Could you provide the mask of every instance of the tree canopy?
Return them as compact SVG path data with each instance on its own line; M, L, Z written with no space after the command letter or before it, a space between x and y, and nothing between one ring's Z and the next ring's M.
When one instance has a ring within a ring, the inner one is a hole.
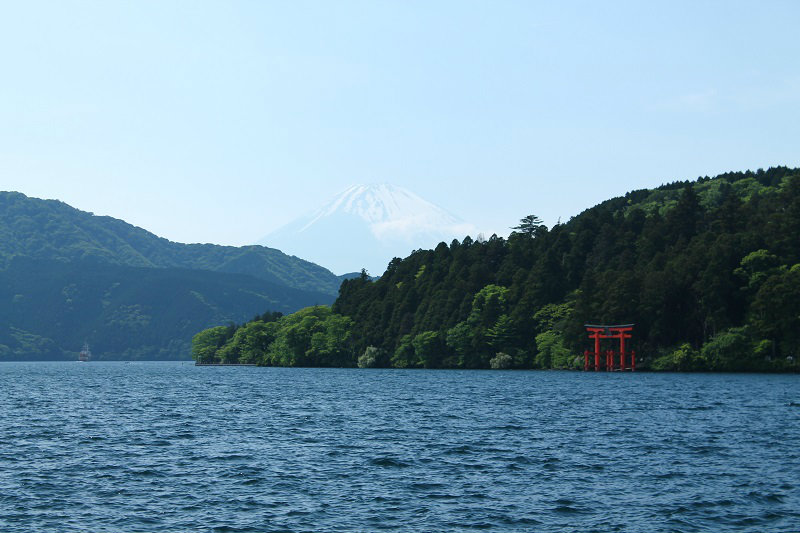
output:
M379 280L364 276L344 281L326 321L338 316L347 321L339 325L348 331L346 357L340 355L337 362L351 366L377 366L444 368L573 368L587 345L583 323L635 323L633 346L638 354L637 367L667 370L795 370L800 341L800 170L778 167L765 170L731 173L637 191L606 201L548 230L535 215L525 216L507 239L473 240L469 237L393 260ZM321 352L300 364L330 364ZM267 358L265 364L293 364L290 359Z

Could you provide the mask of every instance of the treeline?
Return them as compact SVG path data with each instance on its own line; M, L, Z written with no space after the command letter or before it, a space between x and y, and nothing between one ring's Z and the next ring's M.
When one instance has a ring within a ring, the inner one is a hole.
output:
M285 317L278 313L266 313L243 325L220 326L201 331L192 340L192 357L199 363L240 363L273 366L319 366L332 367L353 366L354 345L352 341L353 323L351 319L332 313L330 306L316 306L306 308Z
M583 323L635 323L633 348L637 350L637 367L664 370L794 370L800 350L800 170L780 167L763 171L730 173L691 182L678 182L609 200L549 229L533 215L523 218L509 238L474 241L469 237L393 260L380 278L373 281L366 275L343 282L333 308L310 308L272 322L256 321L236 329L227 339L208 341L209 329L195 337L192 350L196 358L232 361L246 352L249 361L269 365L409 367L442 368L574 368L582 365L582 351L588 347ZM236 353L236 335L248 349ZM252 329L254 340L244 344L245 331Z

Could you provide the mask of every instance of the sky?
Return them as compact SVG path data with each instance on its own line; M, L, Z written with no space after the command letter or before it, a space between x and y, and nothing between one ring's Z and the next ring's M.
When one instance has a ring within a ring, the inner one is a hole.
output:
M106 0L0 1L0 190L16 190L35 197L58 199L80 209L125 220L174 241L241 245L252 243L355 183L390 183L404 187L460 216L487 234L505 235L525 215L536 214L552 227L603 200L636 189L728 171L800 165L800 44L797 34L800 1L655 1L651 2L419 1Z

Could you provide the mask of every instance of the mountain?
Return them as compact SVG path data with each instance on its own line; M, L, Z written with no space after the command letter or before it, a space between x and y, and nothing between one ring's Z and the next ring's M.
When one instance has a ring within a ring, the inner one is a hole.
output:
M800 371L800 168L777 167L766 170L729 173L635 191L603 202L550 229L529 213L510 237L477 241L467 238L394 260L378 280L363 276L345 281L330 313L308 308L270 324L255 320L235 330L218 329L194 339L192 354L203 361L241 360L268 365L307 366L380 366L440 368L584 368L584 350L591 349L584 324L634 324L632 337L625 346L636 351L636 369L695 371ZM616 348L611 341L604 341L601 350Z
M260 246L238 247L174 243L120 220L83 212L58 201L30 198L17 192L0 192L0 359L47 359L72 358L85 340L90 343L97 358L158 359L188 356L191 337L198 329L231 322L241 322L267 310L289 313L310 305L332 303L342 278L315 264Z
M0 274L0 360L42 360L75 359L84 341L90 342L95 360L181 359L188 358L191 338L198 329L223 324L243 322L269 309L287 314L300 308L328 302L325 295L298 290L264 281L249 275L170 268L146 268L104 264L92 259L70 262L39 260L15 257Z
M250 275L272 283L306 291L325 293L335 297L342 279L321 266L299 258L286 255L279 250L258 246L237 247L208 244L185 244L173 242L120 220L77 210L60 201L31 198L16 192L0 192L0 268L7 266L10 259L17 256L48 260L69 261L92 258L104 263L140 267L193 269Z
M636 324L629 346L638 353L637 368L665 370L758 371L796 370L800 339L800 169L779 167L766 170L729 173L635 191L603 202L550 229L538 224L510 235L509 239L490 239L484 243L468 241L416 252L391 264L379 281L356 279L344 282L332 310L353 321L352 338L357 340L354 352L359 355L371 344L380 350L383 365L484 368L500 363L522 368L583 368L583 351L590 348L584 324Z
M265 236L259 243L280 249L324 265L336 272L350 272L365 268L374 275L380 275L392 258L405 255L418 248L429 247L474 233L475 227L442 208L403 188L387 184L354 185L340 193L322 207L299 218Z

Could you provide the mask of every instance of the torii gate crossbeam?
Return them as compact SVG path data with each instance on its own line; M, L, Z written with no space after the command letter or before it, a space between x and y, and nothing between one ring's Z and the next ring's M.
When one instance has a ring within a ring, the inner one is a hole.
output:
M607 371L616 370L628 370L635 371L635 352L631 351L630 366L627 366L625 341L632 338L632 331L635 324L611 325L584 324L589 335L589 339L594 339L594 352L584 351L585 361L584 370L590 370L590 355L594 354L594 362L593 369L598 372L603 365ZM603 353L600 348L600 343L601 339L619 339L619 353L609 349ZM605 362L601 366L601 352L605 357ZM615 357L618 354L619 365L615 365Z

